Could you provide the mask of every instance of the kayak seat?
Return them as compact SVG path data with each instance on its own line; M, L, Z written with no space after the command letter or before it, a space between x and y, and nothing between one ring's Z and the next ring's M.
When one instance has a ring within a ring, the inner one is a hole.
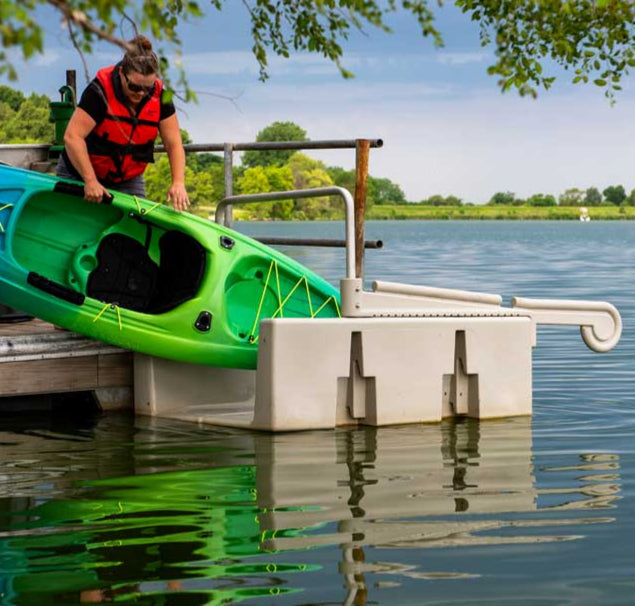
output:
M96 252L97 266L89 275L86 290L87 295L105 302L114 303L121 307L150 314L163 313L172 309L195 296L199 289L205 272L206 259L205 250L193 237L178 231L168 231L159 239L160 265L156 264L150 257L144 245L132 237L118 233L110 234L103 238Z
M147 309L147 313L163 313L172 309L192 298L198 293L206 268L206 253L202 245L192 237L180 231L168 231L159 239L160 263L155 291Z
M97 266L89 275L86 287L86 295L102 301L116 304L121 307L138 311L146 311L155 292L159 271L158 265L151 259L144 245L132 237L117 232L106 236L102 239L96 252Z

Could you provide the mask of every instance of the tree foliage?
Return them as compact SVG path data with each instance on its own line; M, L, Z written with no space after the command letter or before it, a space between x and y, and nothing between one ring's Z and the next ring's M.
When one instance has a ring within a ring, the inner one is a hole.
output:
M604 197L607 203L612 204L618 206L623 203L627 199L627 195L623 186L621 184L616 186L610 186L604 189L603 192Z
M262 129L257 135L256 142L308 141L306 131L296 124L292 122L287 122L277 121ZM248 150L243 153L242 159L242 163L245 167L268 166L282 166L290 159L294 152L293 150Z
M589 187L585 192L584 202L586 206L597 206L601 204L602 200L602 195L596 187Z
M627 0L454 0L454 4L468 17L480 26L482 45L494 48L495 60L488 68L489 73L497 77L501 90L516 89L522 94L535 96L538 89L550 87L555 77L544 69L555 63L571 70L573 82L594 82L612 96L620 87L620 81L635 64L635 2ZM318 54L333 62L346 78L353 74L343 66L343 44L353 30L366 31L368 26L384 32L390 32L387 22L389 15L398 11L410 14L417 23L422 35L440 47L444 41L435 21L436 12L443 4L442 0L298 0L291 2L266 0L243 0L242 4L251 29L254 56L259 66L261 79L266 79L269 53L288 58L292 52L309 52ZM167 43L176 48L177 56L181 45L178 28L180 22L198 19L208 12L221 11L238 0L186 0L0 0L1 29L0 71L15 79L17 75L7 49L19 48L26 59L43 52L43 25L37 20L41 6L53 7L59 14L77 48L82 52L91 53L96 40L101 39L125 49L128 42L116 34L121 23L129 23L133 29L146 32L161 44ZM186 86L186 99L192 95L181 70L178 81ZM167 53L159 46L163 62L167 64Z
M545 73L544 67L551 61L573 71L572 82L593 82L604 89L609 97L620 88L619 81L635 64L635 48L633 44L635 33L635 4L630 0L456 0L455 4L480 25L482 44L495 46L496 61L487 71L500 78L498 82L503 91L515 87L522 95L529 94L535 97L537 88L549 88L556 77Z
M584 204L585 192L578 188L569 188L559 196L558 200L559 206L583 206Z
M367 181L367 186L366 207L369 208L376 204L383 205L391 205L407 203L406 197L401 187L397 184L386 178L378 178L368 174ZM346 170L340 167L331 166L326 169L334 184L347 189L354 194L356 178L355 170Z
M5 87L0 87L0 142L13 144L51 142L54 136L54 128L49 119L49 98L45 95L33 94L26 98L21 92Z
M457 197L452 195L445 197L439 194L434 194L428 198L424 199L419 202L420 205L435 206L462 206L462 200Z
M488 204L508 205L513 204L515 199L515 193L508 191L504 192L498 192L493 195Z
M528 198L526 204L530 206L542 207L553 206L557 206L557 202L555 196L548 194L538 193L534 194Z
M0 103L3 103L7 105L14 111L18 111L20 105L24 102L25 98L24 94L22 92L5 85L0 85Z

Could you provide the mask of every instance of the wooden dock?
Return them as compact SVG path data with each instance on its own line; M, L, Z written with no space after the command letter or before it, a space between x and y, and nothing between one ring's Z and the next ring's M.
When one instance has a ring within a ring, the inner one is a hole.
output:
M21 322L6 322L8 316L0 316L0 397L84 391L93 391L104 409L126 408L132 406L133 376L133 358L131 352L64 330L59 329L48 323L37 319Z

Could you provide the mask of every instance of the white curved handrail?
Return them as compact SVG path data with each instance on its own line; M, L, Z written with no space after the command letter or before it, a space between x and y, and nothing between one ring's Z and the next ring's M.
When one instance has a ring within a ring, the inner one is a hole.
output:
M223 220L225 207L231 204L240 204L254 202L272 202L281 200L329 196L338 196L343 199L345 207L346 260L346 278L355 278L355 263L356 253L354 229L354 204L352 196L349 191L341 187L333 186L312 189L237 195L224 198L218 205L215 212L215 222L222 225L226 225Z
M604 302L565 300L535 299L512 297L511 302L512 307L518 311L526 311L539 324L566 325L580 325L581 336L584 342L591 350L601 353L608 352L616 346L620 339L622 331L622 319L617 309L610 303Z

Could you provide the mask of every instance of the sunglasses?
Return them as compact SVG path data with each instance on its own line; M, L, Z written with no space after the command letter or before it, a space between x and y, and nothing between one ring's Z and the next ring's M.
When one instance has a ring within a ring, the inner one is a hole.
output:
M147 94L152 92L154 88L154 83L148 86L144 85L140 85L130 81L127 74L122 71L123 76L130 91L136 93L142 92Z

